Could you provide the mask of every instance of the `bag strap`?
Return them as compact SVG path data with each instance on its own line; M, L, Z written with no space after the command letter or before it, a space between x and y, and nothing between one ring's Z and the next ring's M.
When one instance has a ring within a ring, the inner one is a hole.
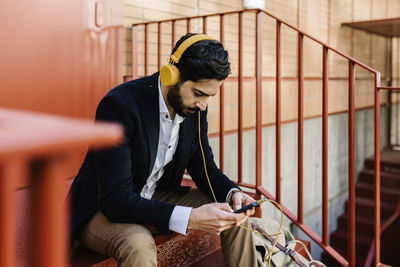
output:
M294 250L293 250L282 245L278 242L277 241L276 246L277 248L283 252L291 257L299 266L303 267L307 267L300 259ZM263 238L264 237L272 244L276 243L275 242L275 240L270 236L261 228L256 224L252 223L251 224L252 229L257 231L263 234Z

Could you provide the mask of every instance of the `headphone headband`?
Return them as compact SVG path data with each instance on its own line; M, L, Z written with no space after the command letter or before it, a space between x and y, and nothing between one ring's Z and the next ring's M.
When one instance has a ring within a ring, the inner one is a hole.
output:
M170 60L174 63L178 63L182 55L188 47L197 42L204 40L213 40L215 39L205 34L197 34L188 38L184 41L182 43L177 49L174 53L174 54L170 56Z

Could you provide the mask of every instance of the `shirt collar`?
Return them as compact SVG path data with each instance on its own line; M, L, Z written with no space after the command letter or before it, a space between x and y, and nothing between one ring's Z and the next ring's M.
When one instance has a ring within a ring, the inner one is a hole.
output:
M164 99L162 93L161 86L160 75L158 78L159 100L159 106L160 114L163 115L167 114L170 115ZM184 119L183 117L177 114L174 116L178 123L182 122Z

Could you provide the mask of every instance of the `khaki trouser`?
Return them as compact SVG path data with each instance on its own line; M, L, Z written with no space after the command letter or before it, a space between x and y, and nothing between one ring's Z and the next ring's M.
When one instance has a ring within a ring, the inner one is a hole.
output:
M156 246L152 234L148 228L142 225L134 224L111 223L99 210L91 219L82 232L80 240L83 245L99 253L113 257L117 260L119 266L140 266L157 266L157 261ZM226 266L241 266L248 267L257 266L255 247L252 237L252 233L239 227L233 227L226 230L221 233L221 243ZM178 194L161 190L156 190L153 199L185 206L198 207L204 204L211 203L211 200L204 195L199 189L190 189L186 194ZM243 225L250 228L247 220Z

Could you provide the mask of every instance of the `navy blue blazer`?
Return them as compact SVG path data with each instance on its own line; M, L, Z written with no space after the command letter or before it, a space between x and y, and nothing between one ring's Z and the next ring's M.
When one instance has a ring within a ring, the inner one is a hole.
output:
M124 126L125 138L116 148L88 152L81 168L70 189L69 196L71 212L70 223L73 240L96 211L100 209L111 222L122 223L148 224L155 226L158 231L165 234L169 234L169 220L175 205L155 200L149 200L141 197L140 193L153 168L158 147L159 131L159 97L158 80L159 73L122 84L111 90L99 103L96 113L96 120L116 122ZM189 116L181 123L177 148L172 161L165 168L164 174L159 181L157 186L180 193L188 189L181 187L181 180L186 168L196 185L206 194L212 198L210 189L205 176L202 157L198 139L198 113ZM207 136L208 126L206 112L201 112L201 138L206 160L207 168L213 189L219 202L226 202L226 196L230 189L237 186L224 175L216 166Z

